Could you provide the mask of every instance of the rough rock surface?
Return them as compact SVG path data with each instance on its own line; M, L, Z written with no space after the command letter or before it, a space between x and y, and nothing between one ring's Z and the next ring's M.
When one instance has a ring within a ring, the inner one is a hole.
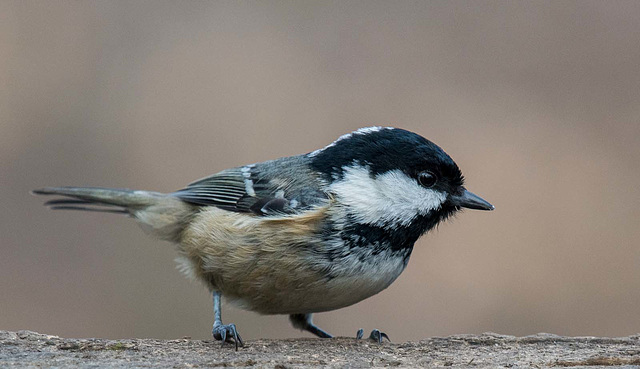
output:
M417 342L379 344L364 340L357 341L353 338L314 339L258 340L247 342L245 347L236 352L231 344L221 348L218 342L186 339L171 340L137 339L110 340L102 339L71 339L25 331L14 332L0 331L0 367L61 367L137 368L250 367L286 368L331 367L450 367L493 368L602 367L608 366L629 367L640 366L640 335L622 338L564 337L547 334L540 334L521 338L490 333L479 335L461 335L431 338Z

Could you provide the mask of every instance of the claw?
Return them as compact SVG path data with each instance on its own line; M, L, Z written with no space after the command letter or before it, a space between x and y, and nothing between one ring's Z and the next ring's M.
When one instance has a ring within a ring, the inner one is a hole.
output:
M221 339L220 337L221 342L222 340L221 347L223 347L225 342L226 342L226 336L227 334L225 329L223 329L220 333Z
M387 339L390 343L391 341L389 337L386 333L384 333L377 329L373 329L369 337L369 339L374 341L380 344L383 342L383 339ZM364 335L364 331L362 328L358 330L356 335L356 339L362 339Z
M214 339L222 341L220 346L223 347L226 342L235 343L235 348L237 352L239 346L245 346L240 336L237 332L235 324L228 324L226 325L218 324L214 326L212 332Z
M382 332L377 329L374 329L371 333L369 338L379 343L380 344L382 343L384 338L385 338L390 342L391 342L389 337L386 333Z

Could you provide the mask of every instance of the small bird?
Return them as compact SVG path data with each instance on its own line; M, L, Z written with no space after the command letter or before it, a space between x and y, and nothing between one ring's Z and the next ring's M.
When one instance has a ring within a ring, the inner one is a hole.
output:
M465 189L463 175L454 161L437 145L413 132L391 127L366 127L342 136L324 148L309 153L228 169L196 181L181 190L168 194L138 190L86 187L49 187L32 191L36 194L65 196L45 203L53 209L85 210L127 214L151 234L177 245L179 267L187 275L203 282L213 295L214 322L212 333L216 340L242 346L243 342L234 324L223 324L221 317L221 296L242 308L264 314L288 314L293 326L322 338L333 337L312 323L312 314L346 307L372 296L387 288L406 267L416 239L463 208L493 210L494 206ZM375 329L369 337L380 342L389 336Z

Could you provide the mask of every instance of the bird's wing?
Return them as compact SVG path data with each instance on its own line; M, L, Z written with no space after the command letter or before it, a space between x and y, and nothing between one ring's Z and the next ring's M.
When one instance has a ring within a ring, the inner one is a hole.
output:
M272 215L295 214L324 203L329 199L328 195L321 190L320 183L309 172L308 167L300 163L300 159L288 158L246 166L228 169L189 184L186 188L177 191L172 194L184 201L193 204L203 206L213 206L230 211L249 213L264 216Z

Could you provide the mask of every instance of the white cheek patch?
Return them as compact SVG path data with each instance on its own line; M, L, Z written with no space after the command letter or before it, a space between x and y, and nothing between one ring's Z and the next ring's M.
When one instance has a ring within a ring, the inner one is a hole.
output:
M340 203L348 207L355 220L363 224L368 224L380 226L385 225L398 225L407 226L419 215L424 215L433 210L439 209L446 198L446 194L442 192L425 188L414 179L409 177L399 170L389 171L374 178L370 176L368 167L355 165L344 169L344 175L342 179L331 184L330 188L336 195Z

